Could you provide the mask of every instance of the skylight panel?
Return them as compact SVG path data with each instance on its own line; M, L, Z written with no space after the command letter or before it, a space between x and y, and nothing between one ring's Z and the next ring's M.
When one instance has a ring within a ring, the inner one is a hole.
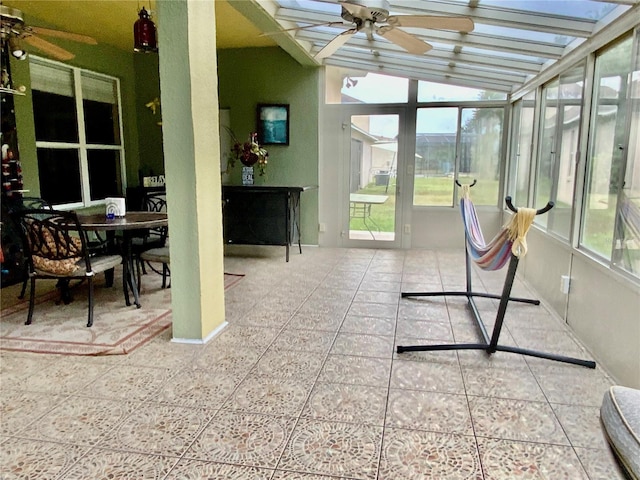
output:
M616 4L598 1L582 0L561 1L559 0L480 0L480 6L491 6L532 12L533 13L546 13L554 15L599 21L616 8Z

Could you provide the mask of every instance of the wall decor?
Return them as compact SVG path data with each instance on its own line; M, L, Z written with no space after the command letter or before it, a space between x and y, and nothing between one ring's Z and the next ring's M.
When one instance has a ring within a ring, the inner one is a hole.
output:
M289 104L259 104L257 112L258 127L257 129L259 145L289 145Z

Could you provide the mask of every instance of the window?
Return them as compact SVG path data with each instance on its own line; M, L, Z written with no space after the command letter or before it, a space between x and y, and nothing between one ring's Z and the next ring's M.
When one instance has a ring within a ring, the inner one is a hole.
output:
M417 109L415 166L414 173L414 206L454 206L454 178L458 178L461 183L472 183L474 179L479 180L473 191L474 204L479 205L497 205L500 177L501 150L504 116L504 107L430 107Z
M56 206L84 206L98 203L106 197L122 195L124 188L124 155L121 137L119 98L119 83L117 79L29 56L35 129L41 196Z
M543 103L536 180L536 188L533 207L541 208L550 201L555 202L555 208L547 214L536 217L536 224L568 241L570 235L576 172L575 168L580 135L580 125L582 117L582 101L586 64L584 60L544 87L542 95Z
M530 167L532 156L532 147L535 112L535 90L524 96L522 99L515 103L513 113L513 129L510 162L510 171L509 186L506 193L512 197L514 205L528 206L530 171Z
M629 149L629 126L636 125L630 140L637 143L638 109L638 60L636 59L636 72L631 72L633 38L629 36L596 56L591 131L588 153L588 161L580 245L607 260L611 260L636 275L640 274L638 267L638 217L633 215L633 206L638 207L638 186L639 162L636 147ZM615 239L616 225L619 231Z

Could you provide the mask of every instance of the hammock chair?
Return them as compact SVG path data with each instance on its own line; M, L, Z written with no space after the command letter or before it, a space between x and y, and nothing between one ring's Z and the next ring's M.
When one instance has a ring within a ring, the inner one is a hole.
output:
M515 353L584 366L590 368L595 368L595 362L516 347L500 345L498 343L508 302L512 301L540 305L540 300L518 298L510 296L519 261L527 252L526 235L536 215L544 214L554 207L551 201L545 207L539 210L525 208L517 209L513 206L509 195L505 199L506 205L514 214L508 224L503 227L489 243L485 242L474 205L469 196L469 191L476 183L475 179L472 184L463 186L456 179L456 184L462 188L460 207L465 233L466 291L424 292L402 292L401 297L465 296L473 313L474 319L481 333L483 341L481 343L430 345L397 346L397 352L451 350L483 350L490 354L500 351ZM473 292L471 282L471 260L483 270L495 271L502 268L509 262L507 274L501 295L478 292ZM475 302L474 297L492 298L500 300L492 335L488 333Z

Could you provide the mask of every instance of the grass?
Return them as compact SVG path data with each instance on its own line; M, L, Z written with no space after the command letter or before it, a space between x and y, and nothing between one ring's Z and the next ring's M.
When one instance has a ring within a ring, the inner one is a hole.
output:
M416 177L414 183L414 206L452 206L453 198L453 179L448 177ZM373 182L356 192L360 194L387 195L388 199L384 204L371 206L371 222L367 219L367 223L372 229L376 228L373 222L379 226L381 232L394 232L394 226L396 199L396 178L391 178L388 188L384 185L377 185ZM472 196L476 205L497 205L498 180L488 181L484 180L473 187ZM368 231L367 227L362 218L351 218L350 223L350 230ZM472 183L472 178L460 177L460 183Z

